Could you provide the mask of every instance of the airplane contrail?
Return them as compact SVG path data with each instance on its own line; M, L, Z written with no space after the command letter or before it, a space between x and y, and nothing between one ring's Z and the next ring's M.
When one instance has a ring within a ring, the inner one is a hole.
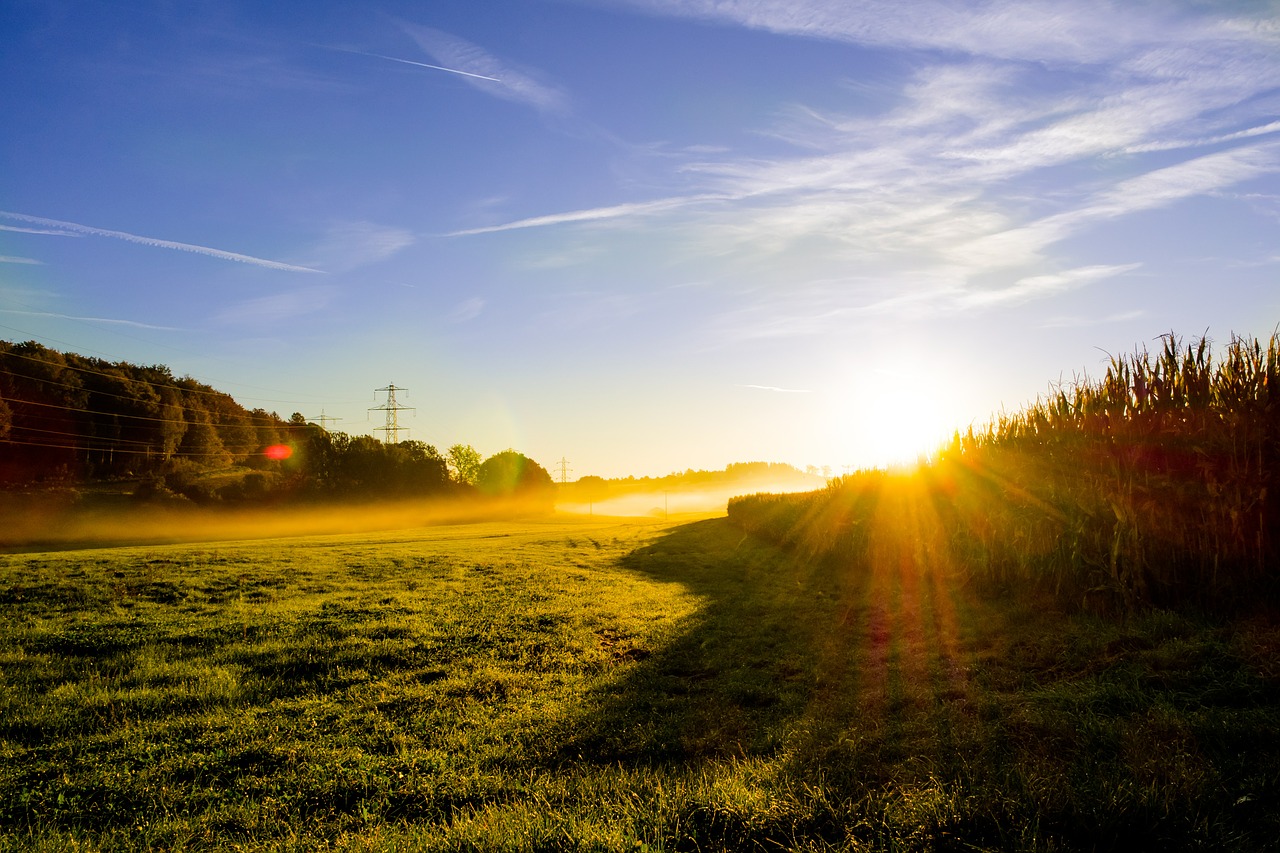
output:
M87 322L123 325L147 329L170 331L183 331L176 327L155 325L128 320L107 318L74 316L58 313L0 309L0 313L53 318Z
M314 46L324 49L387 60L451 73L478 79L501 83L503 81L498 78L474 73L452 68L424 63L385 55L350 49L318 44Z
M104 229L63 221L0 210L0 216L24 222L56 228L78 234L110 237L153 247L172 249L191 252L217 258L251 264L267 268L299 272L323 273L323 270L280 262L203 246L160 239L118 231Z

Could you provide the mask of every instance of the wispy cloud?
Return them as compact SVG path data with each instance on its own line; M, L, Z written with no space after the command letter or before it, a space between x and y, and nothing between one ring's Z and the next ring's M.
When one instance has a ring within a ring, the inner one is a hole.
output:
M1142 310L1132 310L1130 311L1117 313L1094 318L1088 318L1076 316L1060 316L1052 318L1039 325L1042 328L1072 328L1114 324L1131 321L1145 316L1146 312Z
M660 213L710 201L723 200L723 195L702 194L690 196L675 197L559 213L526 218L495 225L453 231L444 236L459 237L531 228L545 227L569 223L582 223Z
M216 315L215 319L223 323L241 325L272 325L319 312L330 305L337 293L336 289L330 286L306 288L247 300L230 306Z
M416 242L416 237L407 229L364 221L350 221L331 224L327 229L322 240L306 254L309 266L337 273L348 271L388 259Z
M42 235L77 237L84 236L76 232L60 229L40 229L0 224L0 231L24 233Z
M466 322L479 316L483 311L486 305L486 301L478 297L472 297L458 304L447 316L448 321L455 324Z
M956 259L988 267L1014 266L1032 261L1047 247L1092 224L1142 211L1163 207L1194 196L1204 195L1261 175L1280 171L1280 143L1267 143L1211 154L1124 180L1073 208L1012 229L989 234L971 242L954 247L950 254Z
M1069 5L1053 0L999 0L968 4L931 0L903 3L896 0L864 0L855 4L840 0L627 0L631 6L654 14L702 19L777 33L879 46L918 48L951 51L1016 60L1094 62L1125 53L1135 39L1149 40L1151 31L1191 30L1197 23L1179 20L1174 9L1134 4L1132 8L1104 0L1077 0Z
M1280 121L1274 121L1266 124L1231 133L1211 137L1180 140L1153 142L1130 146L1122 150L1124 154L1130 154L1172 150L1191 147L1202 147L1230 142L1280 132Z
M1264 99L1280 87L1277 32L1257 19L1219 15L1213 5L1156 7L1099 1L1003 0L901 4L884 0L627 0L630 6L656 15L695 18L781 34L918 50L906 78L880 81L890 106L873 114L790 105L764 134L795 147L743 154L712 145L685 147L674 178L683 189L651 201L625 201L453 231L455 237L533 228L594 226L592 246L607 246L606 224L633 248L641 240L661 244L666 273L678 244L695 278L713 268L704 259L730 259L733 272L719 274L732 301L713 323L723 339L745 340L828 333L864 318L915 317L983 311L1052 300L1074 289L1130 273L1145 259L1140 251L1096 262L1061 251L1062 243L1123 219L1225 191L1280 172L1280 144L1266 138L1280 130ZM554 257L562 248L551 242L543 248Z
M498 83L503 82L498 78L452 68L369 52L327 45L314 45L318 48L374 58L435 70L441 71Z
M796 389L773 386L752 384L740 384L736 386L745 389L787 394L808 394L813 392L809 389Z
M199 245L166 240L119 231L105 229L69 222L5 211L0 211L0 217L59 229L53 233L73 232L77 234L108 237L148 246L189 252L215 258L249 264L266 268L287 271L317 273L321 270Z
M59 313L0 309L0 313L6 314L37 317L42 317L110 325L118 325L151 330L172 331L182 331L176 327L165 326L120 319L70 315Z
M568 96L555 86L538 81L534 72L498 58L477 45L451 34L432 28L400 21L400 26L421 48L439 64L431 67L463 75L467 83L488 94L511 101L525 104L550 113L567 113L569 108Z
M634 294L599 291L578 291L556 294L553 298L553 306L537 314L536 322L539 327L556 332L584 329L600 330L614 327L619 321L638 314L644 307L639 297Z
M36 259L14 256L8 256L0 255L0 263L20 264L29 265L43 265L44 262Z
M1140 263L1121 265L1096 265L1078 268L1059 273L1033 276L1021 279L1010 286L993 290L967 290L957 295L957 304L967 307L985 307L1023 302L1077 289L1100 280L1117 276L1139 268Z

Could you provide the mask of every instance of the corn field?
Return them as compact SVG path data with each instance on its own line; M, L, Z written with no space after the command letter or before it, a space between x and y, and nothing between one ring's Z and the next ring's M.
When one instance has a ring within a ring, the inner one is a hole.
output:
M745 529L826 556L876 562L876 542L912 539L919 569L944 570L981 586L1007 588L1031 586L1090 608L1125 611L1144 605L1219 607L1277 594L1280 472L1280 334L1265 342L1234 337L1216 359L1206 338L1187 344L1166 335L1159 351L1112 357L1100 381L1077 380L1015 414L998 416L984 428L956 435L932 462L911 473L865 471L832 481L827 490L794 496L749 496L730 503L729 518Z

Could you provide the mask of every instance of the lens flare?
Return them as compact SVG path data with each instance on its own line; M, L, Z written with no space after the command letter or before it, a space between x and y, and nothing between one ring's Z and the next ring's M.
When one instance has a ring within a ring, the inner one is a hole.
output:
M263 452L268 459L279 461L286 460L292 456L293 451L290 446L281 444L275 444L265 448Z

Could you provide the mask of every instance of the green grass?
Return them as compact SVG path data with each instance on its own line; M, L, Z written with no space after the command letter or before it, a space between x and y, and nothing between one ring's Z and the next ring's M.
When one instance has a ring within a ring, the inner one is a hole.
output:
M1267 849L1280 835L1280 632L1270 619L1223 623L1152 610L1121 623L976 597L885 549L869 569L808 560L753 539L719 519L665 522L561 517L535 522L486 523L320 537L0 555L0 850L236 849L241 850L688 850Z

